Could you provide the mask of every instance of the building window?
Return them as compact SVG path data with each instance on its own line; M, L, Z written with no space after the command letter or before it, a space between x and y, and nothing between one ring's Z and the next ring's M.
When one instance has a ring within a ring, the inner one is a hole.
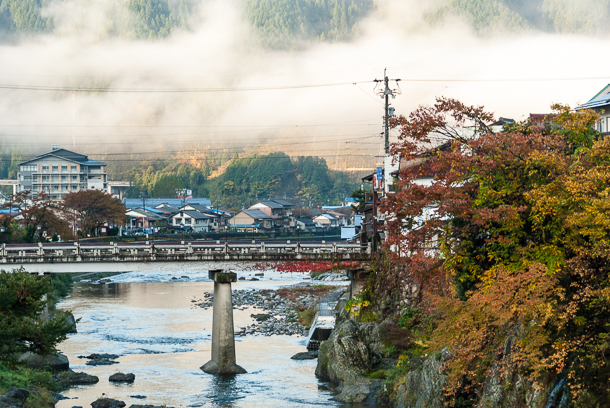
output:
M191 224L191 219L189 218L185 218L185 224Z
M53 191L59 191L59 186L57 185L53 185L52 188Z
M67 185L63 185L62 187L62 191L66 191L66 192L68 191L68 187Z
M71 167L71 172L77 172L77 166L73 165Z
M44 173L48 173L49 171L49 166L47 165L43 165L42 168L42 172Z
M58 172L58 167L57 165L53 165L52 168L52 172L54 173Z
M182 218L175 218L175 225L180 225L182 221Z
M72 176L71 177L71 181L75 182L78 181L78 176L74 175Z
M68 167L67 165L63 165L62 164L61 169L62 174L63 172L67 172L68 171Z
M45 182L49 182L49 176L42 176L42 181Z
M72 185L71 187L71 191L77 191L77 185Z
M57 175L53 175L52 177L52 181L54 182L58 182L59 180L59 176Z

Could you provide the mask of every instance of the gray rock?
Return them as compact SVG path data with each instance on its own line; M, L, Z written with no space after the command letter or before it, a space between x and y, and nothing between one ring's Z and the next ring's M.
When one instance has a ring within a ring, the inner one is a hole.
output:
M316 349L315 351L301 352L296 354L291 357L291 359L296 360L305 360L314 359L318 358L318 352Z
M398 400L396 404L397 408L443 408L445 403L443 388L446 384L446 379L443 373L442 369L444 361L448 358L448 352L434 354L434 356L423 359L411 359L410 362L415 368L409 371L404 384L399 387L397 393Z
M53 372L64 371L69 369L69 362L67 357L61 353L57 353L52 355L44 356L29 352L24 354L19 357L18 361L26 364L28 367L36 369L48 369Z
M87 385L94 384L99 382L99 378L96 376L90 375L83 372L75 372L72 370L67 370L67 371L56 374L55 377L63 388L67 388L71 386L78 385Z
M68 312L67 315L67 325L70 327L70 331L67 332L72 334L77 333L76 322L76 320L74 316L71 312Z
M12 387L4 394L0 396L0 408L21 408L29 396L29 391L21 388Z
M116 382L133 383L135 380L135 375L132 373L126 373L128 374L120 373L115 373L109 377L109 381L112 382Z
M91 402L91 407L94 408L122 408L126 406L127 405L123 402L118 400L116 400L109 398L100 398L92 403Z
M380 330L381 325L377 325L373 323L358 323L351 320L345 320L336 327L328 340L322 343L319 350L318 361L315 373L321 379L341 384L343 392L335 399L348 403L369 403L373 400L384 403L383 396L378 395L378 383L382 382L368 377L366 373L383 367L385 363L385 357L382 344Z

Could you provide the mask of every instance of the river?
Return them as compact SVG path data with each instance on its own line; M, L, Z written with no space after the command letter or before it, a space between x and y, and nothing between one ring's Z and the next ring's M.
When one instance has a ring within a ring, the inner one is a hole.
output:
M317 380L314 374L317 360L296 361L289 358L297 352L305 351L305 337L250 335L236 338L237 363L249 372L229 378L222 378L204 373L198 368L210 359L212 311L194 307L192 301L202 299L205 292L213 292L213 284L207 277L207 271L172 272L161 271L148 273L136 272L114 276L110 284L76 283L72 294L58 305L59 309L73 310L74 316L81 319L77 326L78 333L71 336L58 347L69 358L71 369L98 376L100 380L96 385L76 387L62 393L70 399L60 401L56 408L88 407L92 401L104 396L124 401L128 407L133 404L166 405L176 407L218 407L237 408L260 407L325 407L342 405L331 400L335 393L330 385ZM254 289L272 289L303 281L302 274L283 274L266 272L261 281L239 281L233 285L233 290ZM92 353L121 354L116 365L91 367L85 364L88 360L77 358ZM136 381L130 385L114 385L107 380L110 375L119 372L136 374ZM255 311L249 308L245 310L234 310L235 327L245 326L253 323L250 314ZM253 272L239 272L238 276L251 277ZM141 400L133 396L147 396Z

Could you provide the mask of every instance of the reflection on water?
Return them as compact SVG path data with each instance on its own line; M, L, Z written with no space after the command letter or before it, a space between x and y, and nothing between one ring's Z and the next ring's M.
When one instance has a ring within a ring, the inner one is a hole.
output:
M58 306L72 311L79 319L78 334L72 335L59 347L70 359L71 369L99 376L99 384L68 390L63 394L72 400L59 401L57 408L87 406L102 395L121 400L129 406L133 404L167 405L177 407L211 407L234 408L267 407L315 407L338 406L330 399L333 394L327 385L318 381L314 375L316 360L296 361L289 358L296 353L305 350L305 338L292 336L250 336L236 338L237 362L247 370L248 374L229 377L218 377L204 373L198 368L210 359L212 308L205 310L193 306L195 300L202 299L205 293L214 291L212 282L164 282L113 283L101 285L84 283L75 285L74 293ZM91 353L109 353L121 355L118 365L93 367L85 365L86 361L77 357ZM108 381L109 376L118 371L135 373L136 382L128 386L116 386ZM252 322L249 310L234 310L235 326L246 326ZM277 287L280 282L242 282L235 283L233 289L250 288L256 283L258 288ZM136 395L145 395L147 399L135 399Z

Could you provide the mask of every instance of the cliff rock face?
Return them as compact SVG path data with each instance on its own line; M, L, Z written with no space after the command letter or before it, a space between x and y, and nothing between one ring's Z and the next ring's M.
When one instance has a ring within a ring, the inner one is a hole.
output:
M396 394L397 398L396 405L397 408L443 408L445 403L443 388L446 384L446 379L442 372L443 363L447 356L446 351L431 357L416 360L411 363L415 366L409 372L404 382L398 389Z
M358 323L351 320L345 320L336 326L330 338L320 345L316 375L321 379L335 383L340 384L341 393L336 399L343 402L352 403L366 403L375 404L384 399L384 386L382 381L375 380L365 375L369 372L385 367L386 363L380 332L381 325L370 323Z

